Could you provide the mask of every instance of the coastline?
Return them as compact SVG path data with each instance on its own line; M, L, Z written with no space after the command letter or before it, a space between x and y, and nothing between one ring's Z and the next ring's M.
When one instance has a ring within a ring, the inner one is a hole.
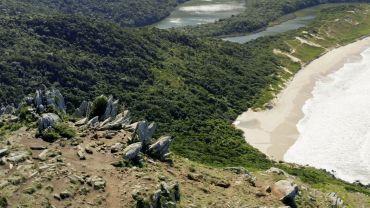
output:
M239 116L234 123L236 127L244 132L244 136L247 142L267 155L272 159L277 160L283 160L284 155L295 142L299 135L296 125L304 116L302 108L306 101L312 97L311 93L315 85L316 81L322 77L342 68L345 63L352 62L360 59L360 54L370 46L370 37L366 37L353 43L333 49L313 61L301 69L287 85L287 86L273 101L274 105L274 109L256 112L250 109Z

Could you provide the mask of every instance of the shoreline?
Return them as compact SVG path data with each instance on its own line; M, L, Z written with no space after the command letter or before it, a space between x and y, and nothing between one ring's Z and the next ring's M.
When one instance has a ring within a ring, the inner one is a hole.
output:
M271 158L278 161L283 160L285 154L291 146L295 143L299 136L299 133L296 126L304 116L302 109L306 101L312 97L311 93L315 85L316 81L322 77L334 72L343 67L345 63L353 62L360 59L363 51L370 47L370 37L366 37L355 42L331 50L311 62L302 68L279 94L273 101L274 105L274 109L255 112L251 109L238 116L234 124L236 127L244 132L244 137L247 142Z

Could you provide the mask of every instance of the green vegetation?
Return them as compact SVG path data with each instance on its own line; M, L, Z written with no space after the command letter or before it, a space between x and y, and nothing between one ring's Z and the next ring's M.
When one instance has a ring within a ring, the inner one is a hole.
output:
M224 19L222 19L214 23L205 24L196 26L191 26L179 29L190 35L199 36L221 36L244 33L249 33L264 28L274 21L286 14L288 14L298 10L325 3L333 3L370 2L369 0L278 0L246 0L246 10L240 14Z
M61 124L57 124L50 129L46 129L43 131L38 133L36 136L41 138L45 141L50 142L54 142L59 139L61 138L65 138L70 139L74 138L76 135L77 134L75 129L64 123L59 123Z
M177 4L187 1L188 0L117 0L113 1L87 0L82 1L80 0L57 1L43 0L2 0L0 3L0 9L3 14L16 15L27 13L31 13L35 14L42 13L59 13L82 15L111 21L120 24L121 26L138 27L148 25L157 22L166 17L167 17Z
M0 16L0 86L0 100L7 103L16 102L25 95L31 93L35 86L42 84L60 89L67 99L67 107L72 111L83 100L90 100L101 94L111 94L129 106L136 120L144 118L159 123L159 134L168 134L174 136L173 150L177 154L195 161L214 166L244 166L256 170L272 167L273 163L264 155L245 142L242 133L234 128L231 123L242 112L252 107L263 105L281 89L280 85L293 75L281 69L285 67L294 74L299 70L300 64L294 63L283 55L276 55L272 52L277 49L300 58L305 64L318 56L327 48L353 41L370 32L369 5L356 6L332 8L323 12L315 22L303 29L274 37L264 38L242 45L209 38L195 38L179 32L162 31L154 28L134 29L124 29L116 25L86 18L59 14L45 15L26 14L14 16L4 15ZM285 168L290 172L298 175L314 184L330 181L326 173L313 169L307 172L299 168ZM74 135L72 130L55 128L51 131L43 133L47 141ZM297 42L296 35L321 45L323 49ZM348 190L359 190L366 194L366 190L340 181L341 186L346 186ZM96 101L95 115L99 115L104 101ZM324 37L319 40L316 36Z
M108 103L108 98L106 96L102 95L98 97L93 101L91 113L90 117L92 118L98 116L100 117L104 115L106 107Z

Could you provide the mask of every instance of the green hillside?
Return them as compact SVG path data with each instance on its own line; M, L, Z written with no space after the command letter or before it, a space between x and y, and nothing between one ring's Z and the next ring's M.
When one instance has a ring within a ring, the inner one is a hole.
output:
M314 34L325 35L319 31L334 31L335 36L343 39L326 39L321 44L328 49L340 43L347 43L370 33L368 5L357 6L333 8L328 16L325 10L315 22L306 28L276 37L265 38L243 45L231 43L209 38L196 38L179 33L154 29L124 29L117 25L87 18L59 14L45 15L28 14L11 16L5 15L0 16L0 99L4 104L16 102L42 84L59 88L66 97L68 110L78 106L82 100L90 100L101 94L111 94L118 98L129 106L137 120L144 118L159 122L159 134L168 134L174 136L173 151L183 157L213 166L245 166L252 170L269 168L273 163L264 155L246 143L240 131L236 130L231 124L237 115L251 107L265 103L275 91L269 93L270 86L282 82L282 65L296 72L300 67L292 63L284 57L274 55L273 49L277 48L287 51L293 43L298 49L294 55L304 57L306 63L320 55L323 51L301 46L296 41L295 36L300 35L304 29ZM369 194L367 189L345 183L334 179L323 171L312 169L291 168L283 167L292 174L301 176L302 180L320 186L337 183L345 190L358 191ZM355 21L355 25L348 23L348 19ZM357 11L353 14L346 11Z

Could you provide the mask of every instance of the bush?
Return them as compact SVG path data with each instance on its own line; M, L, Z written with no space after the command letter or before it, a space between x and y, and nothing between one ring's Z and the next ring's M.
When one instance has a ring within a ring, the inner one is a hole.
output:
M45 141L50 142L54 142L59 139L63 137L69 139L73 138L75 137L77 133L75 129L64 123L61 123L56 125L50 129L47 129L37 135L37 136L42 138Z
M108 98L106 96L102 95L98 97L93 101L91 114L90 117L92 118L98 116L100 117L104 115L106 107L108 102Z
M0 208L4 208L8 207L8 203L6 198L4 197L0 197Z
M44 141L49 142L54 142L62 137L53 129L51 130L46 130L39 134L41 135L39 135Z
M56 133L57 133L62 137L69 139L74 138L76 135L77 134L75 129L71 127L66 124L58 124L53 127Z

